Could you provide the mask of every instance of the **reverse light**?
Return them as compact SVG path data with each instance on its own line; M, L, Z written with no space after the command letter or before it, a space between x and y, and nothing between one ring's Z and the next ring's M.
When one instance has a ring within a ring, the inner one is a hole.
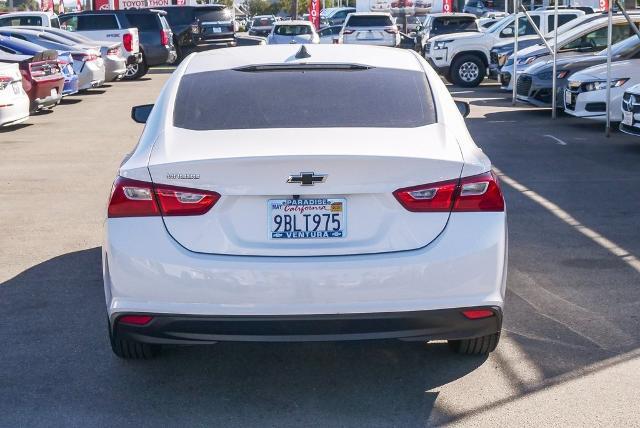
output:
M153 320L153 317L148 315L125 315L118 318L117 322L120 324L125 324L141 326L145 325L149 323Z
M491 317L495 315L493 311L488 309L468 309L470 310L465 310L461 311L462 313L466 318L471 320L487 318Z
M393 194L403 207L409 211L414 212L499 212L504 211L504 200L497 179L493 171L478 175L464 178L457 180L452 180L405 188L396 190Z
M220 197L219 193L195 189L190 189L181 187L164 185L118 177L114 183L108 208L108 218L124 217L165 216L179 216L202 215L210 210Z

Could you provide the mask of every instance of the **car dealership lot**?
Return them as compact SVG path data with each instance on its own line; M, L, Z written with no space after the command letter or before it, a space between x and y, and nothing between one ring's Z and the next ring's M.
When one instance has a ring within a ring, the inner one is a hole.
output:
M421 426L448 422L576 424L590 422L609 424L634 422L640 385L640 319L636 313L640 295L640 198L640 140L617 132L605 139L602 126L564 116L552 123L549 111L511 107L508 96L489 84L470 90L450 87L455 97L472 103L467 123L476 143L486 151L500 172L509 212L510 260L504 335L496 352L487 358L465 357L450 353L445 344L390 342L278 344L229 343L210 347L170 348L156 361L127 363L112 356L107 340L100 263L101 228L111 182L122 157L133 148L143 127L129 120L130 106L153 102L171 69L157 69L139 82L115 82L99 97L70 97L52 114L33 115L20 129L0 133L0 237L0 299L3 378L0 382L0 426L33 425L81 425L90 420L96 425L208 425Z

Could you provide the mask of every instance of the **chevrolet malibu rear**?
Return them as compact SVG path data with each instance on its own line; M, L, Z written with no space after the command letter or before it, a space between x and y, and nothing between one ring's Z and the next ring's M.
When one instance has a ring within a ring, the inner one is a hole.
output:
M120 168L110 196L103 249L103 271L111 345L115 354L124 358L152 358L165 344L209 344L222 341L263 341L267 342L396 339L417 341L448 340L453 350L467 354L485 354L494 350L500 337L505 289L507 250L506 212L503 197L489 160L471 139L460 112L438 76L415 52L366 46L276 45L211 51L192 55L183 61L165 85L147 119L144 107L134 108L133 117L147 123L138 145Z

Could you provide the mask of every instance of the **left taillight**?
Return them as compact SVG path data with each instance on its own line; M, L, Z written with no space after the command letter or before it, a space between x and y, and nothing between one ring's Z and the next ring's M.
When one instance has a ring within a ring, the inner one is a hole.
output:
M108 218L155 216L179 216L202 215L209 211L221 197L218 193L203 190L156 184L122 177L118 177L114 183L112 190L108 208Z
M169 44L169 37L168 30L164 29L160 31L161 41L161 45L166 46L170 45Z
M393 194L403 207L409 211L416 212L499 212L504 211L504 199L497 178L493 172L488 172L479 175L446 181L400 189L396 190Z

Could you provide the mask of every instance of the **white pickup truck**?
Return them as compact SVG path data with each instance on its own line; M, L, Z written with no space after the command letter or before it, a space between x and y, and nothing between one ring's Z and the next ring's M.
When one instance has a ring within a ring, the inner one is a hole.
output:
M61 29L77 33L96 41L112 41L121 43L120 52L121 56L127 59L127 65L136 64L142 62L142 55L140 51L138 28L122 28L115 14L101 12L97 13L83 12L78 14L60 15L59 17Z
M514 37L514 26L515 18L513 14L501 20L484 32L460 33L442 35L431 38L425 46L425 58L439 73L452 83L464 87L475 87L479 85L486 75L486 70L490 61L490 50L496 43L512 41ZM554 10L530 11L530 16L543 35L554 30ZM519 36L536 35L534 28L523 13L518 13ZM562 25L586 13L580 10L564 9L558 12L558 24Z

